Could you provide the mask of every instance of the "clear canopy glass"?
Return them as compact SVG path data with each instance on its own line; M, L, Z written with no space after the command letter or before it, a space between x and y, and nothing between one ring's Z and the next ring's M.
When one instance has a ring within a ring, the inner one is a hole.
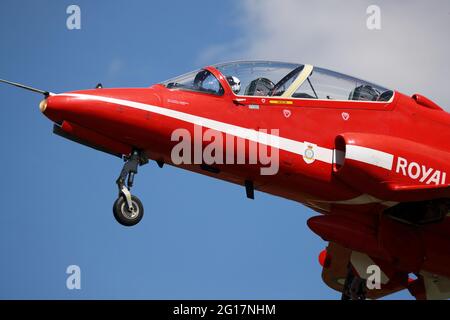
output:
M380 102L390 101L393 96L393 91L363 80L326 69L301 64L269 61L239 61L218 64L213 66L227 79L229 86L235 94L241 96L279 96L287 98L331 100L350 100ZM224 91L220 83L212 73L206 70L198 70L161 83L171 89L181 89L221 95Z
M224 91L222 86L215 76L211 72L207 70L198 70L170 79L161 83L170 89L180 89L189 91L193 91L218 95L222 95Z
M363 80L322 68L315 67L307 78L296 90L292 95L293 98L313 99L332 100L347 100L370 101L379 102L384 101L389 101L393 95L393 91Z
M240 80L240 88L239 92L234 92L238 95L255 96L269 96L273 95L275 86L278 83L287 75L292 71L303 67L303 65L290 63L265 61L243 61L241 62L233 62L214 65L214 67L222 73L226 77L234 76Z

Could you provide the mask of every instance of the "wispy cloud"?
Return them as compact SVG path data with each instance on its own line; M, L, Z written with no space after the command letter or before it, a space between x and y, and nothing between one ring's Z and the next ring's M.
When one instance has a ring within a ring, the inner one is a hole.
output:
M248 0L237 3L242 14L239 20L240 37L229 43L218 43L206 49L199 59L206 64L224 60L247 58L256 59L272 59L308 63L333 69L379 83L410 94L418 92L428 96L450 111L450 95L448 91L450 68L450 43L447 39L450 28L450 2L446 0L423 1L419 0L403 1L390 1L384 0L372 1L350 0L344 2L336 0L303 1L287 0L273 1L267 0ZM367 15L366 8L373 3L381 8L381 30L369 30L366 26Z

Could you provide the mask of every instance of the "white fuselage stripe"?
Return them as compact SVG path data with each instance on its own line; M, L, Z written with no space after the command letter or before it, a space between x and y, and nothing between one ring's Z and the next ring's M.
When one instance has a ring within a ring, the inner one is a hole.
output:
M305 143L271 134L226 123L202 117L179 111L166 108L143 103L127 100L93 95L69 93L55 95L58 96L68 96L78 98L84 100L94 100L121 105L154 113L205 127L231 135L297 154L303 157L307 146ZM366 163L386 169L391 171L393 160L393 155L377 150L359 146L351 145L347 145L345 158ZM335 159L337 150L316 146L314 149L314 159L320 161L331 164L338 159Z
M345 158L369 164L389 170L392 170L394 156L391 154L377 150L365 147L354 145L347 145L346 148Z

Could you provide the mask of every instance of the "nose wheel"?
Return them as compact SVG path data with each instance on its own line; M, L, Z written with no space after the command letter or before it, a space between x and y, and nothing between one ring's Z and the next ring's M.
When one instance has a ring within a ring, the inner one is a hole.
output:
M139 198L131 194L131 188L133 185L135 175L138 171L138 166L148 162L147 158L142 155L137 151L133 151L131 155L125 158L125 163L119 177L116 182L118 186L119 192L118 198L116 200L113 205L113 211L115 219L122 225L127 226L133 226L140 222L144 213L144 209L142 203Z
M113 207L113 211L115 219L122 225L127 226L133 226L140 222L143 216L144 210L143 206L141 202L137 196L131 195L132 210L130 210L126 200L125 201L123 197L119 196L114 203Z

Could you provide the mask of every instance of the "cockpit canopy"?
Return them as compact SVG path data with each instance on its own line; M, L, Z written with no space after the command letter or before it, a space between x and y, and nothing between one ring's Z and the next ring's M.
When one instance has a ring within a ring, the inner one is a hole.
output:
M224 93L224 89L216 77L208 70L203 69L201 70L197 70L166 81L162 83L165 86L170 89L178 89L208 93L217 95L221 95Z
M285 82L276 90L274 90L276 85L288 75L293 74L291 78L295 79L294 71L296 74L303 69L303 65L279 62L253 61L247 62L237 62L225 63L214 65L215 68L222 73L225 77L234 76L240 80L241 88L237 95L254 96L264 96L277 95L283 88L288 86L292 81Z
M292 63L265 61L242 61L217 64L212 66L223 75L234 94L241 96L276 96L288 98L329 100L349 100L383 102L390 101L393 96L393 91L366 81L343 74L322 68ZM195 91L219 95L223 94L224 90L219 80L210 71L202 69L166 81L161 83L168 88Z

